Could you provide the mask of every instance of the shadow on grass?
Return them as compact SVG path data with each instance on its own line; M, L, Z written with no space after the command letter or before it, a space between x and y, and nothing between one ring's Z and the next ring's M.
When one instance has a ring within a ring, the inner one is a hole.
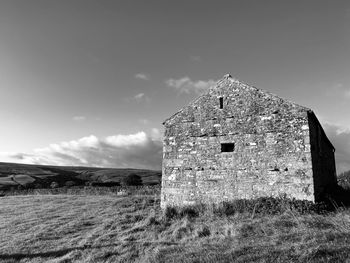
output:
M160 249L151 262L158 263L167 263L171 262L182 263L195 263L199 262L204 263L235 262L239 263L252 262L308 262L312 263L329 262L346 262L347 259L350 252L350 248L343 246L338 247L334 246L311 244L313 245L306 254L302 252L306 250L300 251L296 250L293 246L289 248L276 248L275 246L271 245L256 244L255 246L245 246L236 248L232 248L234 245L221 244L216 246L204 245L201 247L172 247Z
M350 208L350 188L346 188L340 185L339 185L329 194L328 199L336 209L340 207Z
M75 247L64 249L53 251L42 252L29 254L30 253L24 253L4 254L0 254L0 259L11 259L20 260L26 258L44 257L42 258L51 257L59 257L63 256L72 251L77 250L93 249L97 248L108 247L112 245L107 245L105 246L98 246L94 247L88 246Z
M154 243L158 243L164 245L178 245L178 243L176 242L172 242L160 241L156 242L148 241L120 241L120 242L107 245L95 246L86 245L84 246L68 248L59 250L43 252L35 253L29 254L31 253L22 253L4 254L0 254L0 260L21 260L27 258L34 258L39 257L44 258L57 257L61 257L73 251L77 250L81 251L86 250L98 249L110 247L119 246L120 244L131 243L141 243L145 245L149 245ZM109 254L119 254L117 253L113 253L109 252Z

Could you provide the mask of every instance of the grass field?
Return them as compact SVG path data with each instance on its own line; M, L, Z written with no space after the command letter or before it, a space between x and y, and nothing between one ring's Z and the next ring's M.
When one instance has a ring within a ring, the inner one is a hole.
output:
M163 216L159 206L159 194L150 194L144 195L121 196L113 195L38 195L8 196L0 198L0 262L7 262L350 262L350 210L340 209L336 212L325 215L311 214L300 214L294 211L288 211L275 215L262 215L250 213L236 213L230 216L218 216L208 212L195 217L181 216L172 218Z

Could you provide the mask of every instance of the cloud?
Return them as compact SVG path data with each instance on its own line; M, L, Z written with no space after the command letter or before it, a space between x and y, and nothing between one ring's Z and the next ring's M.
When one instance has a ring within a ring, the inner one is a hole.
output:
M197 62L199 62L203 59L199 56L192 56L194 55L190 56L190 60Z
M140 93L134 96L134 98L135 100L139 101L143 99L144 97L145 99L145 94L144 93Z
M135 95L132 97L130 97L123 99L127 102L135 102L139 103L144 102L148 102L146 103L150 102L150 98L146 95L143 93L139 93Z
M104 167L127 168L161 169L162 147L162 143L159 136L156 138L153 133L149 135L142 131L134 134L124 135L114 135L103 138L98 138L92 135L75 140L50 145L44 148L36 149L31 153L0 153L3 160L17 162L33 164L59 165L68 166L81 166Z
M170 87L175 88L180 94L183 93L188 93L186 94L193 93L200 94L207 90L207 89L212 86L217 82L214 80L210 79L206 81L202 80L194 81L192 80L187 76L179 79L173 79L171 78L165 81L166 85Z
M150 100L148 96L147 97L144 93L140 93L136 95L132 98L138 102L143 102L141 101L149 102Z
M149 74L141 73L137 73L139 74L135 74L134 77L137 79L146 80L150 80L150 75Z
M85 121L86 119L86 117L84 116L74 116L72 119L75 121Z
M151 138L155 140L159 140L160 141L162 137L161 135L161 131L160 130L156 128L152 128L151 133Z
M329 123L325 123L323 126L327 135L327 136L330 140L335 148L336 149L335 154L337 169L338 174L345 171L350 170L350 129L334 124Z

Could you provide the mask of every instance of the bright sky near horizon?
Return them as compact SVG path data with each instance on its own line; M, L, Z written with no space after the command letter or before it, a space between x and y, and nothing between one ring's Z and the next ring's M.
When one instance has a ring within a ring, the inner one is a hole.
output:
M0 150L0 161L66 165L87 165L113 167L130 167L159 169L161 165L161 142L162 121L184 106L215 81L228 72L242 81L271 92L314 110L336 149L337 167L339 173L350 168L350 1L346 0L292 0L183 1L150 0L146 1L68 0L1 0L0 5L0 119L1 123Z

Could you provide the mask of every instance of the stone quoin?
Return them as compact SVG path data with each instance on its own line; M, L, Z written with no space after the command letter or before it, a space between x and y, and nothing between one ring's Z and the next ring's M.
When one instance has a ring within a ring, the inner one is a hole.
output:
M226 75L205 93L163 122L164 128L162 174L161 207L191 205L201 203L217 203L239 199L249 199L267 196L277 197L283 195L292 198L316 202L322 199L333 186L337 185L334 153L335 149L329 140L312 110L296 104L270 93L236 80L229 75Z

